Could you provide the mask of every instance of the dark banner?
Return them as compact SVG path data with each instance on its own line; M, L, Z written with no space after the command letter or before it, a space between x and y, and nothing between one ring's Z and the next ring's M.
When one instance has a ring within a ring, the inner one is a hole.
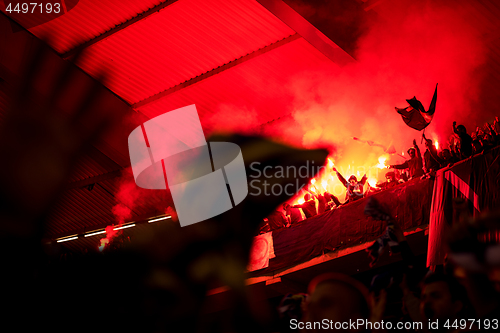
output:
M445 255L444 245L446 232L453 222L453 207L452 203L454 198L463 198L468 201L469 211L471 215L476 216L488 209L495 209L500 207L500 165L499 161L500 157L500 147L461 162L449 169L443 169L438 172L434 186L429 228L429 237L427 263L428 266L434 266L443 264Z

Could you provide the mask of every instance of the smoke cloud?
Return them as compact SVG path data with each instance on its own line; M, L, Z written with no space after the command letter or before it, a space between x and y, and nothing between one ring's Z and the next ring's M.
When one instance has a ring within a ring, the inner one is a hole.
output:
M405 154L415 138L420 145L421 133L407 126L393 107L408 107L406 100L416 96L428 109L436 84L439 83L436 113L433 121L425 131L427 137L440 142L440 147L444 146L452 132L452 124L454 120L465 125L469 132L486 120L493 120L493 115L473 113L472 105L477 105L482 78L477 69L486 62L486 49L478 35L480 33L469 25L466 1L461 0L442 4L438 1L391 2L387 5L381 4L377 19L364 29L364 33L357 41L354 57L356 61L342 68L326 65L318 68L311 65L311 69L292 74L288 83L290 114L263 126L253 122L254 130L283 142L306 147L328 146L332 151L336 166L361 166L368 167L376 165L384 149L352 139L356 137L388 147L392 144L398 154ZM402 163L405 159L393 153L388 160L388 164ZM249 128L252 119L257 119L251 114L244 125ZM217 123L227 123L221 117Z

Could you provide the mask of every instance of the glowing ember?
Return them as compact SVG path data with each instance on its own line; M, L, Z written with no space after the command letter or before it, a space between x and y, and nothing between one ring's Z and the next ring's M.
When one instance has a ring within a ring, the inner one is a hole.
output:
M379 162L379 164L377 164L377 167L381 169L384 169L388 167L385 164L385 163L387 159L387 157L383 155L384 156L380 156L378 160Z
M316 180L317 179L312 178L310 182L312 183L310 184L315 184Z
M436 149L439 150L439 145L438 140L435 140L434 144Z

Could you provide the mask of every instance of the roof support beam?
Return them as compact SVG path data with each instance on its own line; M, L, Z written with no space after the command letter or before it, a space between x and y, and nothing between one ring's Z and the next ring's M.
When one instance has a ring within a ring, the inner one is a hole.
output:
M211 70L196 77L172 87L143 100L131 105L132 108L136 109L153 102L194 84L213 76L247 61L255 58L259 56L275 49L298 39L302 37L298 34L294 34L281 40L266 46L258 50L248 54L228 63Z
M133 24L138 22L153 14L158 12L163 9L176 2L178 0L167 0L162 3L144 12L139 14L135 17L123 23L118 25L104 33L88 41L81 44L61 55L62 59L66 59L88 47L101 41L126 28Z
M71 182L67 184L65 189L67 190L71 189L82 188L93 184L121 176L122 174L122 169L112 171L104 174L92 177L77 181Z
M349 63L356 61L348 53L336 44L321 31L288 5L282 0L256 0L265 8L287 25L302 36L306 40L319 51L336 64L340 66L344 66Z

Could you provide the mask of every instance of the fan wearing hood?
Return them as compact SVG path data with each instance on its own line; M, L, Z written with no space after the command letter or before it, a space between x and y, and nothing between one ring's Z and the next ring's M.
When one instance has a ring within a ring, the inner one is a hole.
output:
M389 168L400 169L404 169L409 168L410 179L412 179L420 177L424 174L423 169L422 159L421 155L420 150L415 140L413 140L413 147L408 148L408 152L410 159L401 164L395 165L390 165Z
M359 182L356 177L357 176L351 175L347 181L334 166L332 171L336 172L337 176L339 180L347 189L346 194L347 199L345 203L353 202L354 201L363 198L364 190L364 185L367 180L366 173Z

